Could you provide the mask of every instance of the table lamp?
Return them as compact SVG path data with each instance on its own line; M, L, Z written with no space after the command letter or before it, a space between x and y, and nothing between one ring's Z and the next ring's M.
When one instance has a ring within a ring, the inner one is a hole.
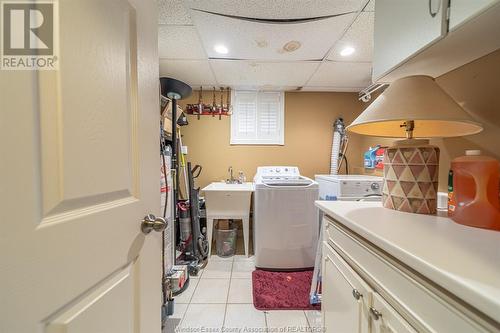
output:
M429 76L409 76L395 81L360 114L346 129L352 132L365 135L405 139L395 141L394 145L386 149L384 157L384 180L382 194L383 207L401 211L424 214L435 214L437 210L437 198L439 167L439 148L429 144L428 138L461 136L479 133L483 129L481 125L475 121Z

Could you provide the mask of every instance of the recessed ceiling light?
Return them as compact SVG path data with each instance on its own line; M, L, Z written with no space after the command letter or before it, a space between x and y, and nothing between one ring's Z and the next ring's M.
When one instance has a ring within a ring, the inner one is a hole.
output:
M340 55L345 57L351 55L355 52L355 49L352 47L349 46L344 48L340 51Z
M298 41L293 40L288 42L283 46L283 50L287 52L293 52L300 48L301 47L301 43Z
M227 54L228 52L228 48L225 46L221 44L219 44L215 46L214 49L217 53L222 54Z

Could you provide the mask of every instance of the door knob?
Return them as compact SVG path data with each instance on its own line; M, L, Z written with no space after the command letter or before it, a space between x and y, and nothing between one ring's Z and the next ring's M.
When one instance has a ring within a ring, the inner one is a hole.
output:
M156 217L156 216L152 214L147 214L149 215L145 216L141 224L141 230L144 234L148 234L153 230L158 232L162 232L167 227L167 223L165 219L162 217Z

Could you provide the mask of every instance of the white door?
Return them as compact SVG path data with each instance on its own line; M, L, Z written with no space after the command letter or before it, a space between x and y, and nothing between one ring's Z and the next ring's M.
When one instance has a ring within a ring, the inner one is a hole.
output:
M159 113L158 87L157 22L156 0L59 0L59 71L0 71L0 206L0 333L66 332L93 333L160 332L161 311L161 234L153 232L146 236L141 233L140 222L147 213L159 214L159 144L158 135Z

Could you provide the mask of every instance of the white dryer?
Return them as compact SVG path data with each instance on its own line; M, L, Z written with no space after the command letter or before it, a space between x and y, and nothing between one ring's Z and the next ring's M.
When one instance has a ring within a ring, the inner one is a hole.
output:
M254 180L255 185L254 204L254 241L255 263L257 268L273 270L294 270L314 267L319 228L318 221L318 210L314 204L319 195L318 184L314 180L300 175L298 167L284 166L258 167Z

